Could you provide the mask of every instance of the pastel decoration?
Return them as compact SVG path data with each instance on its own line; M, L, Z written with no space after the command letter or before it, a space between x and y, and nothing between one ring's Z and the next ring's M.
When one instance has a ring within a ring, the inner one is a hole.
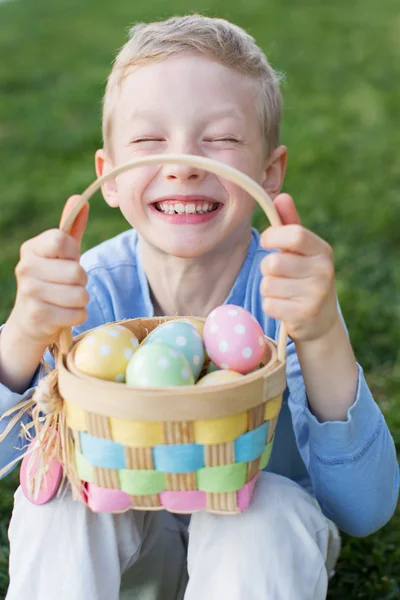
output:
M263 330L257 320L246 310L240 306L230 305L223 305L214 309L206 319L204 327L204 341L206 349L212 361L221 369L230 369L245 374L255 370L263 358L265 352L266 342Z
M154 470L137 470L123 469L118 472L121 490L132 495L145 495L156 494L166 489L166 479L165 474Z
M127 367L126 376L126 381L129 385L137 387L148 387L152 388L163 387L185 386L194 384L194 376L187 360L183 354L168 345L154 342L140 347L133 357Z
M32 487L32 478L36 471L39 460L39 453L33 456L31 452L37 445L36 437L29 445L27 452L22 461L20 472L20 481L21 487L25 496L32 504L39 505L47 503L56 495L62 479L63 471L60 463L54 458L49 465L46 465L46 472L40 489L37 493Z
M73 404L68 401L64 401L66 412L66 420L69 428L78 431L87 431L86 419L84 410L78 406Z
M246 463L233 463L233 464L210 467L206 467L197 471L197 486L199 490L210 493L224 493L237 491L244 486L246 481L247 467Z
M159 494L161 504L165 509L174 511L185 512L191 512L206 509L206 493L201 491L164 491Z
M272 450L273 442L272 440L265 448L261 457L259 465L259 469L262 470L266 468L268 464Z
M188 473L196 471L204 466L204 446L196 444L172 444L168 445L155 446L153 450L153 456L155 469L167 473Z
M102 379L114 381L122 383L125 381L125 373L128 363L139 346L139 342L136 336L126 327L116 324L108 324L92 330L79 341L76 347L74 358L75 364L78 370L89 375Z
M243 378L243 375L234 371L230 370L218 370L207 374L198 381L196 385L205 386L212 386L227 383L238 380Z
M97 513L98 512L112 513L117 512L123 512L131 508L132 504L131 497L123 491L114 489L103 488L89 482L86 487L87 500L87 504L92 511Z
M247 431L248 421L248 417L246 412L245 412L223 417L206 420L198 420L193 422L194 441L199 444L219 444L232 441Z
M144 422L125 420L111 417L109 420L110 425L111 435L114 441L124 445L132 447L147 448L164 443L164 430L162 422Z
M207 374L209 374L215 371L218 371L219 369L211 360L208 365L206 370Z
M82 431L80 435L81 452L85 458L92 466L111 469L122 469L126 467L125 454L124 446L111 440L96 437Z
M194 326L187 322L179 320L171 320L156 327L144 340L141 347L152 343L165 344L173 348L184 355L196 380L199 375L203 367L205 356L202 338Z
M265 447L268 431L268 423L266 422L257 428L242 435L236 439L234 443L235 457L235 462L249 462L261 456Z
M194 317L183 317L181 318L172 319L174 323L179 322L183 322L188 323L196 329L196 330L202 339L203 335L204 325L204 321L198 318Z
M254 477L247 483L237 492L237 503L239 510L243 511L247 509L250 505L254 490L255 484L260 474L258 474Z
M183 318L174 319L174 322L178 321L182 322L186 322L192 325L196 330L203 340L204 324L204 320L198 318L192 317L185 317ZM209 358L207 353L205 349L204 348L205 356L205 361Z
M76 469L80 479L85 482L94 483L94 468L79 451L75 449L75 455Z
M264 418L265 420L269 420L274 418L277 417L281 408L282 402L282 395L279 395L267 401L265 407L265 413Z

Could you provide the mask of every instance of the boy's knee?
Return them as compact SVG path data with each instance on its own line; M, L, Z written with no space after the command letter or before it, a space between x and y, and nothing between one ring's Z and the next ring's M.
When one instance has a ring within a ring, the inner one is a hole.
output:
M239 539L243 536L253 536L253 539L268 537L278 537L286 530L288 534L300 524L303 530L307 530L314 536L328 528L327 520L310 494L294 482L282 476L270 473L262 472L255 487L254 494L250 507L240 515L222 516L201 512L193 515L190 526L191 537L197 537L196 532L200 533L207 528L210 532L223 530L225 535L232 535L235 539Z

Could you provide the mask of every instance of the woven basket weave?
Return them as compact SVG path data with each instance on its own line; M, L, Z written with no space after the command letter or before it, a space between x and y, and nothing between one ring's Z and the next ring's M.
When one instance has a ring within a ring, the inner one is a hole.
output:
M190 513L200 510L229 514L241 512L249 506L255 484L260 472L268 463L285 385L285 331L281 325L279 343L266 337L266 352L259 369L234 382L207 387L185 386L166 389L138 388L85 375L76 368L74 357L77 342L89 332L84 333L73 340L70 329L62 330L56 371L52 374L54 384L50 395L57 396L57 409L50 408L46 425L36 419L38 438L43 440L43 427L48 433L56 428L61 441L56 453L73 488L75 495L96 512L123 512L130 509L163 510L179 513ZM136 160L121 166L94 182L81 197L81 201L59 226L68 233L83 205L106 180L134 167L164 164L185 164L214 173L237 184L256 199L273 225L279 225L280 221L272 202L263 189L246 175L226 165L203 157L183 155L159 155ZM173 317L125 320L121 323L135 334L140 341L160 323ZM45 405L36 398L42 411L46 412Z

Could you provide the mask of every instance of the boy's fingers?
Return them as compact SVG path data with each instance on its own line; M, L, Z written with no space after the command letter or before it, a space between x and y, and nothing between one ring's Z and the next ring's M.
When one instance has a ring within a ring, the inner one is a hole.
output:
M86 228L88 220L89 212L89 205L87 202L81 209L74 222L70 231L70 235L80 244ZM66 203L63 210L60 222L60 227L62 227L73 208L77 205L81 198L79 195L74 195L69 198Z
M277 249L298 254L309 256L325 254L330 252L330 246L315 234L299 225L285 225L280 227L270 227L261 235L261 245L266 249Z
M272 252L265 257L261 262L260 268L263 276L269 276L269 275L282 277L299 278L299 279L311 277L315 275L315 265L314 261L305 256L291 253L279 252Z
M76 260L66 259L60 258L54 259L37 256L34 261L26 261L24 267L26 276L33 276L37 279L45 282L62 284L67 285L81 285L86 286L88 279L87 275L83 268L78 262L79 258L75 249Z
M295 224L300 225L301 221L293 199L289 194L283 193L277 196L274 200L274 204L277 211L282 221L282 225Z
M80 256L79 248L75 240L69 235L58 229L52 229L46 231L34 238L23 243L21 247L21 257L25 265L31 253L40 257L49 258L59 258L71 260L79 260Z

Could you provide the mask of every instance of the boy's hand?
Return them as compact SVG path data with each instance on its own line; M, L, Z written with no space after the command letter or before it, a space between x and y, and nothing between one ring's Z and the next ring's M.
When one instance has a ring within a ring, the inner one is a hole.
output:
M263 297L263 309L266 314L285 323L288 335L295 341L308 341L324 337L340 319L337 305L334 274L333 253L329 244L302 226L293 199L287 194L280 194L275 198L274 203L283 223L281 227L268 227L261 236L261 245L266 249L277 249L282 252L269 254L261 263L262 280L260 290Z
M38 345L48 345L57 341L61 328L77 325L85 321L87 314L85 308L89 299L86 289L87 275L79 263L80 255L80 243L88 220L88 205L85 205L77 218L70 235L56 229L49 230L26 242L21 246L20 260L15 269L17 281L17 292L15 304L9 319L15 329ZM72 196L66 203L63 216L78 202L79 196Z

